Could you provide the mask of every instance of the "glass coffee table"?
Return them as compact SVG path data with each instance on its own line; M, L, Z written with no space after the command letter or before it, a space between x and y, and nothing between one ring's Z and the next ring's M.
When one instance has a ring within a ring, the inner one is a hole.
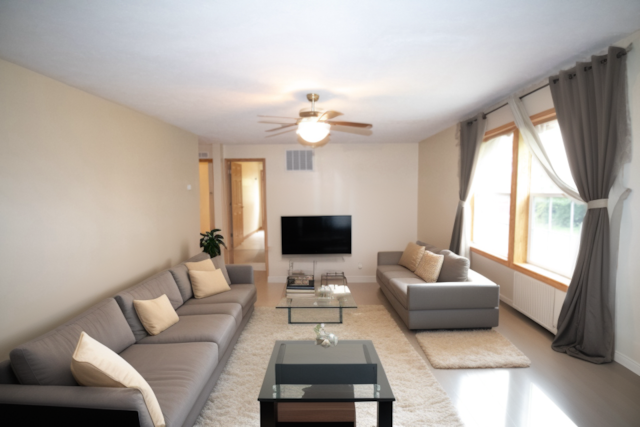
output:
M307 404L315 402L377 402L378 407L377 414L379 427L392 427L394 397L383 367L371 340L344 340L334 347L326 348L315 344L315 341L276 341L267 369L258 399L260 403L260 427L273 427L281 425L278 420L278 405L282 403L289 405L293 403Z
M307 294L303 293L290 295L288 296L285 289L283 296L275 308L280 309L288 309L288 322L291 324L315 324L319 323L336 324L343 322L343 309L348 308L357 308L356 303L347 285L330 285L333 294L329 297L319 297L315 293Z

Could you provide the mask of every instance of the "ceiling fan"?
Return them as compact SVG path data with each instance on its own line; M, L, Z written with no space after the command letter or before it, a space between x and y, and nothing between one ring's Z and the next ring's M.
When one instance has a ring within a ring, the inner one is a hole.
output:
M331 120L344 114L330 110L326 111L316 108L315 104L320 95L311 93L306 96L311 103L311 108L302 109L299 114L300 118L260 115L257 117L285 119L295 120L295 123L286 123L270 121L260 121L259 123L279 124L281 126L276 128L267 130L266 132L274 132L289 128L292 128L283 132L271 135L274 136L287 132L295 130L300 137L299 142L304 145L315 147L323 146L329 141L328 137L332 126L345 126L366 129L372 128L371 124L353 122L337 121ZM292 127L297 126L297 128Z

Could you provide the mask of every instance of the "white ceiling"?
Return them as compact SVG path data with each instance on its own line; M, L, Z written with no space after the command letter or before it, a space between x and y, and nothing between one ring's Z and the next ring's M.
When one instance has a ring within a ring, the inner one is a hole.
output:
M344 112L344 120L374 123L371 136L332 132L332 142L417 142L518 90L640 29L640 0L573 0L343 1L308 1L120 0L0 0L0 57L66 83L156 117L211 140L223 143L296 143L295 133L264 139L269 125L258 123L257 114L292 116L308 105L304 94L314 91L320 94L319 107Z

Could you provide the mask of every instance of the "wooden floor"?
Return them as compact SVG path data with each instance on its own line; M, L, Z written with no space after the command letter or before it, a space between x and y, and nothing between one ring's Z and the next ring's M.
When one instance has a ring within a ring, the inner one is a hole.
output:
M500 310L500 326L496 328L532 360L532 367L522 369L487 369L431 370L452 400L466 426L485 426L490 427L513 426L581 426L607 427L612 426L640 426L640 377L617 363L594 365L553 351L550 347L554 335L509 306L502 304ZM391 307L377 284L349 284L358 305L385 305L420 356L428 363L413 333L409 331ZM281 297L284 285L266 283L266 273L256 271L256 281L258 292L257 306L275 306Z

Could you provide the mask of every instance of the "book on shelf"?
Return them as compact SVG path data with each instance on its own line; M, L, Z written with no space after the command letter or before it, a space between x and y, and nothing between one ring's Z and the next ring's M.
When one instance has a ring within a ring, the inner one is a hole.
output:
M315 298L315 293L291 293L287 292L286 294L286 298L295 298L293 299L302 298Z
M288 293L301 293L305 294L307 293L311 294L315 294L315 290L314 288L306 289L291 289L287 288L286 291Z

